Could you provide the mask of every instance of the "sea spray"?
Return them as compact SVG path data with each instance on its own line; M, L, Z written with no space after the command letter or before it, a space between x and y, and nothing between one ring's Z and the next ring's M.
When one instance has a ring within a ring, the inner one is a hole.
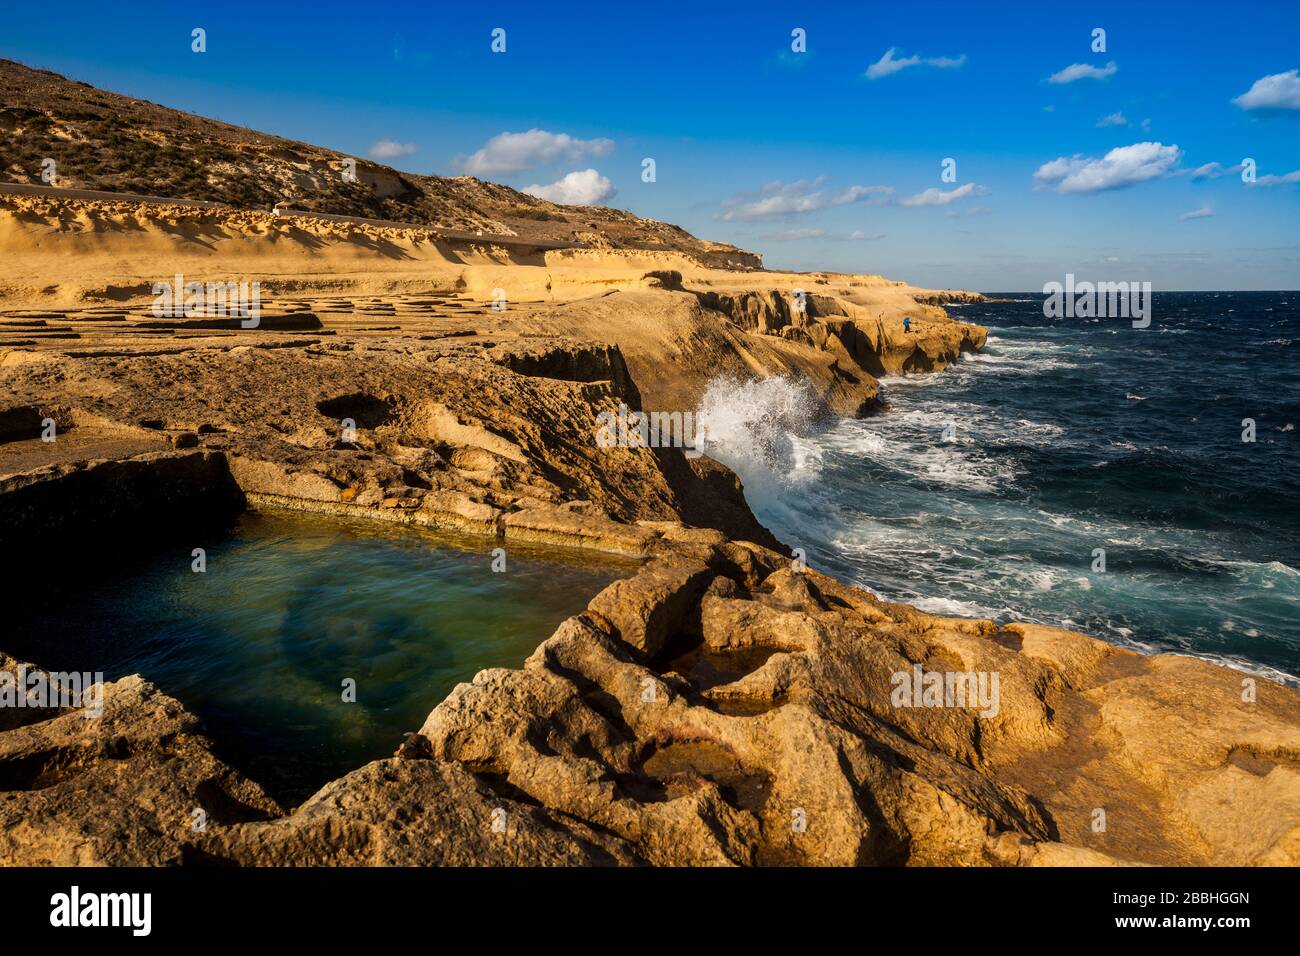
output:
M787 491L815 478L820 469L820 456L814 444L808 440L821 405L813 390L802 381L777 377L749 380L725 376L712 379L695 414L702 447L707 455L727 465L740 476L751 504L777 505Z

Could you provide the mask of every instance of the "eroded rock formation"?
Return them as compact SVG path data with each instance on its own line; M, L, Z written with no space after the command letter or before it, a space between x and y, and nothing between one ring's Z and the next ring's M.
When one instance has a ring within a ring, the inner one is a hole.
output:
M1294 761L1300 745L1300 705L1293 691L1261 681L1255 701L1243 701L1241 673L1182 657L1144 657L1065 630L935 617L885 602L812 571L799 571L785 555L706 530L656 523L643 570L596 596L585 612L564 622L519 669L488 669L454 691L395 753L329 784L290 814L210 754L191 716L139 677L110 684L104 720L87 721L76 711L0 733L0 857L9 863L470 864L838 865L1295 864L1300 856L1300 793ZM891 700L895 676L922 669L1000 674L998 713L983 717L973 701L969 707L898 707ZM207 813L206 829L192 827L194 807Z
M343 239L316 238L333 270L267 302L267 314L287 319L253 330L154 322L134 292L117 305L89 304L86 291L136 287L145 255L134 245L134 277L89 280L50 294L73 302L9 312L0 328L0 545L15 556L234 512L246 506L294 508L637 555L645 565L594 598L516 669L489 669L457 688L393 754L330 783L296 809L285 807L214 755L195 718L142 674L108 686L103 714L0 711L0 862L12 864L849 864L1294 863L1300 860L1300 694L1260 679L1252 698L1240 672L1176 656L1143 657L1066 630L935 617L878 599L798 565L747 508L737 478L721 465L674 448L602 447L594 439L598 414L619 407L690 411L715 374L801 378L822 410L857 415L872 408L879 373L936 370L983 343L984 329L949 320L938 303L952 298L867 277L711 271L675 257L583 250L512 265L469 253L446 267L447 286L393 295L429 262L419 241L393 233L415 263L383 276L348 273ZM897 687L931 673L997 677L997 701L898 701ZM496 313L477 292L502 282L538 293ZM236 258L262 241L228 221L212 240ZM48 220L0 220L1 239L19 247Z

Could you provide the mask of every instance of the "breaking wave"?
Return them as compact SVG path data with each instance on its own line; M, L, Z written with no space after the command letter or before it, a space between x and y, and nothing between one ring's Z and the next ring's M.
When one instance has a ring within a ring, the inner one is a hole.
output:
M698 434L702 436L705 453L728 466L740 476L751 505L775 507L789 490L812 481L820 471L820 449L810 437L820 410L820 402L808 383L777 377L754 380L743 380L725 376L714 379L707 388L696 414Z

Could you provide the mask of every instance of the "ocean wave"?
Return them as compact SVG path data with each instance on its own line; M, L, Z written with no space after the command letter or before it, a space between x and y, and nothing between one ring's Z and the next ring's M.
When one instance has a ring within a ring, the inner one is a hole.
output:
M901 374L890 374L878 379L879 384L886 390L897 387L914 388L928 387L937 384L946 384L941 377L931 373L920 373L911 375Z
M756 380L740 380L722 376L709 383L695 416L706 454L731 468L741 479L752 504L761 501L779 502L785 489L812 481L821 472L821 448L809 438L820 404L811 388L804 382L778 377Z
M936 397L928 396L915 404L891 409L889 413L855 428L840 428L831 430L830 435L856 436L863 431L874 431L891 440L913 445L930 446L951 426L952 439L944 442L945 447L977 445L983 447L999 447L1009 445L1057 446L1067 433L1064 427L1055 423L1010 416L983 405Z
M817 441L826 450L833 450L848 459L868 460L876 466L917 481L970 491L991 492L1014 480L1022 472L1017 462L1009 457L994 459L984 453L972 430L966 428L962 415L949 408L928 410L911 409L897 417L897 421L882 420L846 423L819 436ZM944 426L955 425L955 438L947 443L941 438Z
M1014 428L1023 433L1038 437L1049 437L1056 438L1066 434L1066 430L1062 427L1052 423L1038 422L1026 419L1016 419L1010 423L1010 427Z
M966 618L992 618L998 616L998 612L975 602L939 597L916 597L912 602L915 607L927 613L943 616Z
M1213 653L1189 649L1173 651L1161 648L1157 653L1167 653L1178 656L1191 658L1265 678L1274 682L1288 686L1300 688L1300 675L1275 667L1262 664L1239 655Z
M1054 358L1047 354L1024 355L1004 354L997 352L982 352L963 356L961 364L972 364L981 368L988 373L999 374L1018 374L1039 375L1047 372L1079 368L1078 364L1067 360Z
M1224 569L1235 578L1242 582L1264 590L1280 590L1300 596L1300 571L1280 561L1256 562L1241 560L1224 560L1203 559L1206 564Z

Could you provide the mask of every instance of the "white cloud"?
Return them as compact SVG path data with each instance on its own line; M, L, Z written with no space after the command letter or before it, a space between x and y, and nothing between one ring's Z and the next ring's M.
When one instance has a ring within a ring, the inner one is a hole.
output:
M617 191L609 179L599 174L597 170L589 169L571 172L557 181L546 186L535 184L521 190L527 194L563 205L597 205L613 197Z
M971 207L964 209L951 210L945 214L945 218L950 218L954 219L961 218L967 218L985 215L993 213L991 208L982 207Z
M893 192L891 187L854 185L838 191L824 190L825 176L814 180L801 180L788 183L777 181L765 185L756 193L741 194L721 202L722 211L715 217L723 221L758 221L787 218L828 208L876 199L882 200Z
M852 233L829 233L822 229L781 229L774 233L764 233L757 238L771 242L795 242L799 239L827 239L834 242L874 242L885 237L884 233L867 234L860 229L854 229Z
M372 157L379 159L393 159L412 154L418 151L418 147L414 144L405 144L392 140L383 139L376 142L369 147L368 154Z
M1048 78L1048 83L1059 84L1067 84L1082 79L1104 79L1116 73L1118 68L1113 60L1104 67L1097 67L1087 64L1075 63L1059 71Z
M1214 209L1207 205L1194 210L1183 213L1179 218L1182 221L1213 217L1215 214Z
M1181 159L1182 153L1178 146L1152 142L1143 142L1113 149L1100 159L1078 155L1071 157L1062 157L1042 165L1034 174L1035 185L1039 188L1051 187L1062 193L1087 193L1115 189L1167 175Z
M948 191L933 187L927 189L920 193L901 200L900 205L907 208L934 206L943 206L970 196L984 195L988 193L988 188L972 183L968 183Z
M1300 170L1296 170L1282 175L1271 175L1260 176L1253 185L1260 186L1267 186L1282 185L1300 183Z
M879 60L868 67L865 74L867 78L873 80L891 75L909 67L923 65L939 68L957 68L965 63L966 55L962 54L956 57L936 57L924 58L918 55L908 57L896 58L897 47L890 47Z
M792 229L762 234L758 238L768 241L794 241L819 238L825 235L824 230L818 229Z
M1145 118L1141 121L1141 129L1145 132L1149 131L1151 126L1151 121L1149 117Z
M1234 98L1231 102L1246 110L1300 110L1300 71L1293 69L1286 72L1270 75L1257 80L1246 93Z
M869 234L861 229L856 229L849 233L827 233L824 229L810 228L797 228L760 234L757 238L761 240L772 242L793 241L823 238L830 241L875 241L885 238L885 234Z
M1119 126L1121 127L1130 125L1128 119L1124 116L1122 112L1115 112L1100 119L1097 123L1097 127L1102 128L1112 126Z
M1240 173L1242 168L1240 164L1230 167L1226 167L1215 161L1203 165L1190 172L1190 176L1193 180L1214 179L1227 175Z
M534 167L554 163L577 163L588 157L598 158L606 155L615 147L612 140L601 138L586 140L577 139L564 133L555 133L535 128L521 133L503 132L489 139L485 146L474 153L462 164L465 171L472 175L488 177L512 175Z

